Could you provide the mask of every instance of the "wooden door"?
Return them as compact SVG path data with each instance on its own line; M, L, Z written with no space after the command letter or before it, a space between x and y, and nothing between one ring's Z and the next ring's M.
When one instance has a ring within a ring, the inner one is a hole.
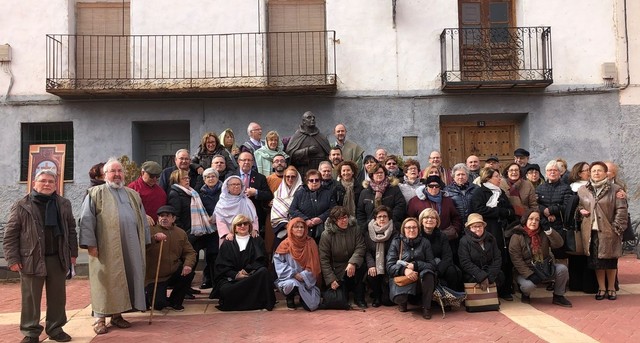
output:
M513 0L459 0L460 55L462 77L464 81L503 80L514 80L517 68L515 44L513 28L515 25Z
M107 2L87 3L80 2L76 4L76 33L78 37L76 45L76 74L78 79L130 79L129 39L130 29L130 5L128 1L116 3Z
M322 78L326 73L326 51L325 14L325 0L270 0L268 4L268 28L269 70L270 82L285 82L289 79L310 80L316 77Z
M517 132L517 123L506 121L497 121L491 122L487 121L483 127L479 127L477 122L453 122L441 123L440 131L441 133L441 153L443 160L445 166L451 167L457 163L466 162L466 158L470 155L477 155L482 163L490 156L496 156L502 161L508 161L513 159L513 151L518 144L519 138Z

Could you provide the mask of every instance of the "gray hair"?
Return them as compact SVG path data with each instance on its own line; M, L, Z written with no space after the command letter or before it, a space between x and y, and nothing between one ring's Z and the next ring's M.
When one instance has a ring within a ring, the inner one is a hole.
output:
M459 163L455 165L454 165L451 171L451 175L454 176L457 171L462 170L467 174L468 177L469 173L469 170L465 163Z
M122 165L119 160L115 157L110 157L105 163L103 167L103 173L107 174L108 168L112 165L110 164L118 163L121 167Z
M211 174L213 174L217 177L219 178L219 174L218 171L213 168L208 168L206 169L205 169L202 175L203 175L203 177L207 176Z
M554 160L549 161L545 167L545 171L551 167L555 167L560 171L563 169L561 165L560 165L561 163L554 159Z
M320 162L318 166L318 170L324 165L328 165L330 169L331 167L332 169L332 165L331 162L327 161L324 161Z
M44 169L39 171L38 171L35 176L34 180L38 180L38 178L42 175L48 175L53 176L56 181L57 181L57 173L50 169Z
M186 154L189 155L189 153L188 149L179 149L175 154L175 158L176 158L180 157L178 155L183 152L184 152L188 153Z

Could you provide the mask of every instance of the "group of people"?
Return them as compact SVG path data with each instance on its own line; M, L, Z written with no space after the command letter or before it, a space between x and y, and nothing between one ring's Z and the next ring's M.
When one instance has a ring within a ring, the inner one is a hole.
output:
M94 332L104 335L111 327L126 328L131 326L121 313L150 309L183 311L183 300L201 292L191 286L200 250L205 252L202 288L213 288L209 298L218 299L219 310L273 309L276 303L274 289L285 295L287 308L322 309L331 293L353 294L353 304L366 309L368 287L373 307L397 305L400 312L407 312L409 304L418 304L425 319L431 318L432 295L437 285L463 291L463 283L473 283L484 289L497 286L499 297L510 302L518 291L523 302L531 302L530 293L540 284L547 283L554 304L571 308L571 302L564 295L572 280L592 273L593 280L577 279L575 289L589 292L587 282L595 283L596 300L616 300L617 260L621 254L621 237L628 225L625 188L616 177L617 165L601 162L579 162L569 171L565 160L553 160L545 165L544 174L538 165L529 163L529 152L519 147L514 153L514 160L502 170L498 157L488 157L483 168L475 155L449 169L443 166L440 152L432 151L426 169L414 158L404 161L381 148L367 156L359 145L346 139L347 128L342 124L335 126L333 144L316 127L314 113L305 112L299 129L290 137L281 137L273 130L262 140L262 127L255 122L247 126L248 141L238 146L232 130L205 133L195 155L182 148L175 153L175 165L164 169L153 160L142 163L139 178L125 187L123 167L115 158L91 168L91 185L83 202L78 225L78 237L69 202L55 193L56 176L51 170L37 173L32 192L13 206L5 231L4 252L11 270L21 272L23 296L21 326L26 342L35 342L43 328L39 323L42 284L47 284L46 332L52 339L63 342L71 339L64 331L64 279L80 248L88 249ZM575 252L566 246L567 232L577 232L582 244ZM544 280L533 266L551 260L553 274Z

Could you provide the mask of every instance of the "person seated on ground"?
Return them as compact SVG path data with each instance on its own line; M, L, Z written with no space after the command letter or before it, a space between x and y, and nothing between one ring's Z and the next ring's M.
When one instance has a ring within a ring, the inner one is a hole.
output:
M345 292L354 291L354 303L361 308L368 308L365 299L365 293L364 276L366 272L366 266L364 259L366 248L363 235L356 225L355 218L349 216L345 207L335 206L330 212L329 217L325 223L325 229L321 236L319 245L320 263L325 284L335 290L341 287L345 287Z
M272 166L274 157L278 154L283 156L286 160L290 157L284 152L284 148L277 132L275 131L269 131L266 136L266 144L261 147L254 152L255 162L258 172L259 173L265 176L270 176L273 172Z
M358 171L356 164L351 161L342 161L337 167L339 175L334 188L334 197L336 201L336 205L346 207L350 216L355 216L356 212L356 206L360 195L362 191L362 184L356 182L355 177L357 175Z
M214 210L214 216L216 221L216 225L219 238L219 245L222 245L225 239L233 240L233 233L231 229L232 223L237 214L242 214L250 219L255 230L251 232L252 237L258 236L258 218L254 204L245 194L245 187L238 175L232 175L223 182L221 193L218 201Z
M295 192L293 200L289 209L289 213L290 217L300 217L304 219L309 229L309 236L318 242L324 229L324 224L329 215L330 210L335 206L335 200L332 196L332 191L324 187L321 187L321 176L318 170L312 169L306 172L306 184L302 186Z
M356 215L358 226L363 234L367 229L367 225L373 218L373 211L377 206L384 205L391 209L391 218L397 230L405 216L406 210L406 202L398 185L400 180L388 176L386 168L382 164L378 163L368 170L370 181L363 181L363 190L359 198L356 210Z
M235 311L265 309L271 311L276 303L273 282L267 269L267 257L263 240L260 236L252 237L251 232L255 230L251 218L242 214L239 214L233 218L231 231L234 236L234 240L225 240L220 247L219 255L215 263L215 286L212 296L219 296L219 305L216 307L222 311Z
M435 209L427 208L421 212L418 219L422 233L429 241L433 252L435 265L439 282L443 285L459 291L463 290L461 270L454 264L454 255L448 237L439 228L441 224L440 217Z
M499 288L504 283L505 277L501 269L502 262L501 253L496 240L494 236L485 229L487 224L483 219L482 215L475 213L471 213L465 225L465 234L460 241L458 253L460 264L463 274L463 281L467 283L475 283L479 285L482 290L486 290L490 284L495 283Z
M409 159L404 162L404 178L403 182L399 184L399 186L403 194L406 203L408 203L412 198L416 196L416 191L419 187L424 185L420 181L420 165L418 161L413 159Z
M189 241L186 233L178 227L174 225L177 212L171 205L164 205L157 210L158 224L150 228L151 244L146 246L146 283L145 291L147 299L147 304L151 305L154 292L155 279L157 282L154 309L159 310L168 309L176 311L184 311L183 303L186 293L190 286L195 274L193 270L196 260L196 253ZM171 294L167 299L167 288L172 288ZM161 245L163 250L160 256Z
M286 228L289 221L289 209L294 197L295 192L302 186L302 178L295 167L289 165L284 172L283 179L274 193L274 197L271 209L270 222L271 220L271 226L275 236L273 244L273 251L277 248L281 241L285 239L288 233Z
M540 226L540 214L537 209L529 210L521 217L521 225L515 226L509 245L509 251L516 273L516 281L519 285L522 296L521 301L524 303L531 303L530 295L537 285L545 281L533 271L532 262L542 262L551 255L551 248L558 248L564 244L562 237L554 230L550 228L544 232ZM564 297L567 282L569 277L568 268L564 264L555 263L555 274L553 275L554 287L552 303L558 305L565 307L571 307L572 303Z
M422 315L424 319L431 319L431 305L435 282L436 274L435 263L431 246L429 241L420 234L418 219L409 216L402 224L401 229L401 237L396 237L393 241L387 255L386 266L387 272L390 278L394 278L400 276L405 276L414 282L403 286L398 285L394 279L391 279L389 283L391 300L399 305L399 312L407 312L407 306L410 296L416 296L420 295L422 310Z
M273 258L274 267L277 275L276 286L286 297L287 308L295 310L296 306L295 301L295 295L299 295L301 303L304 309L312 312L318 308L320 301L320 291L317 285L321 280L321 271L318 248L314 240L308 236L308 228L303 218L293 218L287 225L288 237L282 241L275 251Z
M388 207L381 205L374 209L373 218L368 224L367 230L364 235L367 249L365 257L367 265L367 281L372 291L373 300L372 307L378 307L384 304L389 306L393 304L390 300L389 295L389 279L386 272L386 256L392 241L397 235L390 217L391 211Z

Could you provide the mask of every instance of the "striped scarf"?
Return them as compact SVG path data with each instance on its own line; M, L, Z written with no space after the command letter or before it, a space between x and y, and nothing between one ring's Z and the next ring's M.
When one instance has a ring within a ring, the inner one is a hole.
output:
M209 216L208 216L199 196L198 192L191 188L186 188L177 184L173 185L182 190L186 193L191 195L190 207L191 221L191 227L189 233L195 236L200 236L214 232L211 226Z

